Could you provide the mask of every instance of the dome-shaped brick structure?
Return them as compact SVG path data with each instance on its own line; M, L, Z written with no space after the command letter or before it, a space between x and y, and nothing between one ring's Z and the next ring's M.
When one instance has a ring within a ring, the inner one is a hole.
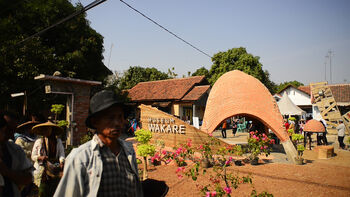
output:
M288 135L283 126L283 118L280 112L277 104L268 90L259 80L243 72L236 70L225 73L219 78L214 85L209 95L203 120L202 131L209 133L213 132L218 125L224 120L232 116L241 115L248 116L257 119L274 132L281 141L285 141L289 139Z
M304 125L304 131L311 132L325 132L325 129L322 123L321 122L314 119L310 120Z

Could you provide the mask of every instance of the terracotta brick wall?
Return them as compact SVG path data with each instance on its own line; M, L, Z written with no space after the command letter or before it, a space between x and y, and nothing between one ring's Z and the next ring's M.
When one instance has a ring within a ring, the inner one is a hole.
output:
M273 131L281 141L289 140L288 135L283 126L283 119L277 104L268 90L259 80L238 70L235 70L227 73L220 77L214 85L209 95L203 120L202 130L208 133L213 132L216 127L225 119L237 115L249 116L259 120Z
M90 96L90 86L86 86L80 85L81 86L76 86L74 89L74 107L73 112L74 120L77 124L73 134L73 143L74 145L78 145L80 143L80 139L87 133L87 128L85 125L85 120L87 117L89 112Z

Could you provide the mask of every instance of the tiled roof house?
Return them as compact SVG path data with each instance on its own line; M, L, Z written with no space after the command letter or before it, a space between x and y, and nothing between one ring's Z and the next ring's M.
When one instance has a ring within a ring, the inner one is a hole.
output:
M142 104L151 105L181 118L185 120L191 120L192 122L192 117L199 117L199 119L203 118L206 101L210 90L210 86L208 82L204 76L196 76L192 77L184 78L144 82L139 83L128 91L131 102L138 104Z

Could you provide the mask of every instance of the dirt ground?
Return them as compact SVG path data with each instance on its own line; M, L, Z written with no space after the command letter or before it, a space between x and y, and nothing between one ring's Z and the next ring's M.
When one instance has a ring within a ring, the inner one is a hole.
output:
M350 196L350 151L340 150L335 150L336 157L324 160L317 159L317 153L313 150L306 150L304 156L306 164L300 166L292 164L272 163L265 163L261 160L259 166L253 166L249 164L242 166L231 166L227 169L243 175L251 174L253 178L253 185L258 192L266 191L278 197L295 196L326 196L343 197ZM208 173L203 177L195 182L191 179L187 177L179 179L175 173L177 167L173 165L160 165L162 166L150 167L149 178L160 180L164 180L169 187L169 191L167 197L192 196L200 196L196 184L208 183ZM232 191L233 196L249 196L252 190L252 186L248 184L243 185L241 184L237 189ZM210 169L207 171L210 173Z

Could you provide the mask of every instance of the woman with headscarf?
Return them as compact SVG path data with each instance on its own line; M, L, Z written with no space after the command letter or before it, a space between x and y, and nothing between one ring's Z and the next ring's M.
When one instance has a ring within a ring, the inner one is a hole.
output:
M64 148L61 139L57 137L63 133L63 129L55 124L49 122L37 125L32 128L34 134L43 136L36 140L32 152L32 159L35 163L34 164L35 169L34 174L34 182L39 188L39 196L53 196L60 179L59 174L62 170L65 157Z

